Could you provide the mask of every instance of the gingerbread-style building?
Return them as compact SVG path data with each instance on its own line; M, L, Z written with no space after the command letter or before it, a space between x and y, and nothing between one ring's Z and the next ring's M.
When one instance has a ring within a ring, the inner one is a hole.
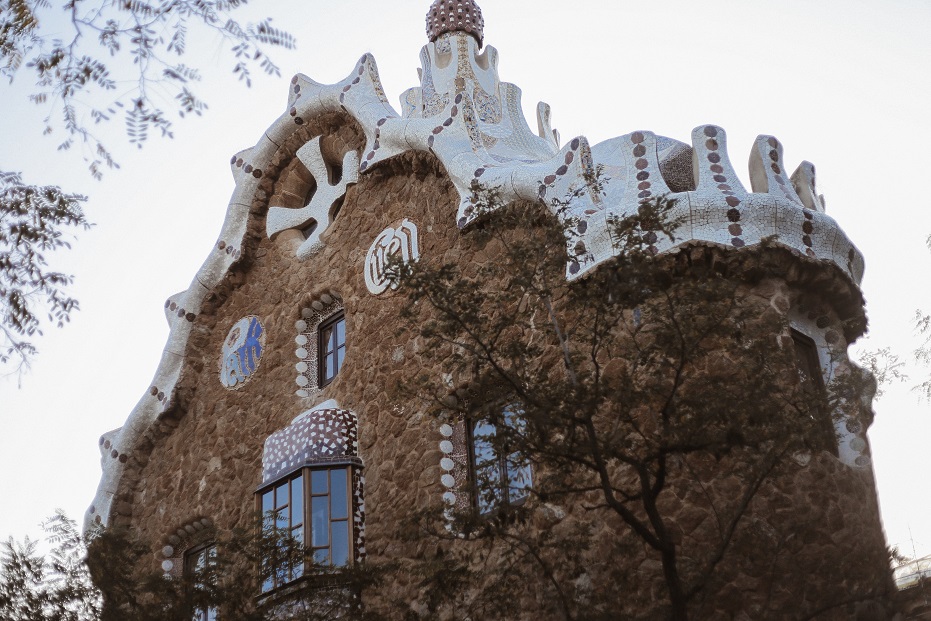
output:
M444 256L480 262L464 244L478 219L493 227L496 213L476 212L475 193L493 188L502 206L521 200L551 211L570 229L565 278L573 284L613 259L618 249L609 224L658 196L675 201L672 216L682 223L673 239L657 238L652 251L662 256L698 247L741 258L776 248L784 258L759 285L757 296L783 314L813 354L812 370L828 382L839 367L849 367L845 349L866 330L860 285L864 258L825 209L815 185L815 167L805 161L791 173L777 138L758 136L749 153L751 188L744 188L730 161L725 130L713 125L699 125L686 142L638 130L593 146L582 136L563 141L550 124L550 107L540 102L534 132L522 113L520 88L498 78L498 50L484 45L483 14L472 0L436 0L427 15L428 42L421 51L421 83L402 94L398 113L383 92L374 58L365 54L341 83L323 86L300 74L292 79L285 111L251 147L230 158L235 187L217 242L187 289L164 303L171 333L153 380L123 426L100 437L103 477L86 518L87 525L128 525L150 545L167 573L213 553L209 533L247 526L258 508L281 510L293 532L304 537L320 564L339 566L399 553L392 529L414 506L476 504L460 470L480 466L481 448L464 430L423 417L389 397L388 388L419 370L418 342L399 340L395 328L401 300L385 270L389 260ZM821 529L800 535L800 547L780 561L777 572L805 572L786 584L804 584L803 592L780 593L784 606L816 611L819 600L877 592L888 576L866 432L871 419L867 408L836 419L837 449L802 461L779 492L789 511L809 513ZM722 618L754 619L753 581L743 586L744 599L721 596ZM599 192L588 189L597 170L610 180ZM848 606L815 618L849 618Z

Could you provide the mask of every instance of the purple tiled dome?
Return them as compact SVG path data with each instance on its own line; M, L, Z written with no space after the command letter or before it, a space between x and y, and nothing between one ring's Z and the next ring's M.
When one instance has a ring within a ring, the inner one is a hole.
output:
M435 42L442 34L459 31L471 34L482 46L484 34L484 22L481 10L473 0L435 0L426 17L426 31L430 42Z

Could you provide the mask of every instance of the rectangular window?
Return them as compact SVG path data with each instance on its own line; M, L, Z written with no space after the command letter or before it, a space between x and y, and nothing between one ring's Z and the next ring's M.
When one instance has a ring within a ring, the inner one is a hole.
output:
M811 338L793 329L791 333L793 340L795 352L796 365L803 394L805 398L819 401L823 398L825 387L824 378L817 346ZM820 426L826 449L837 455L837 443L833 420L823 407L818 407L812 411Z
M315 469L307 468L262 490L258 495L266 535L270 535L270 546L280 551L269 553L264 562L262 592L268 592L304 576L307 561L324 566L340 567L348 565L353 557L352 540L352 467L348 466Z
M521 505L529 495L528 490L532 484L532 476L529 462L517 451L509 451L506 439L499 439L498 427L483 418L470 424L470 436L473 478L476 492L475 503L480 514L489 514L503 507ZM503 411L503 419L501 424L505 425L510 433L519 432L524 424L517 406L506 406Z
M190 583L191 587L194 591L194 597L195 601L203 598L205 591L211 584L214 579L213 571L216 567L216 545L211 543L194 549L185 554L184 567L185 576ZM192 617L193 621L216 621L217 617L216 607L200 605L195 605Z
M318 348L319 386L324 386L333 381L342 367L346 349L346 333L345 316L343 312L339 312L320 325L318 332Z

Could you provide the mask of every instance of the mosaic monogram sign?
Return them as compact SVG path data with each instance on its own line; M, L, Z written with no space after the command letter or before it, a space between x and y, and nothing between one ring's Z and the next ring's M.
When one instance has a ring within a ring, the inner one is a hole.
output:
M379 295L383 293L389 288L397 288L397 283L393 281L387 269L390 261L396 257L405 263L416 262L420 257L417 226L405 218L397 227L390 227L386 229L375 239L368 252L365 263L365 279L368 290L374 295Z
M229 389L238 389L252 377L258 369L265 345L265 330L257 316L247 316L236 323L230 331L223 345L220 363L220 377L222 385Z

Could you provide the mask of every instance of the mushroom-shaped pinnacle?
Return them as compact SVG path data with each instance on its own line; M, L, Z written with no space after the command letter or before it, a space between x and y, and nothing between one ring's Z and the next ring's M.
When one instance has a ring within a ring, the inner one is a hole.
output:
M435 0L428 12L426 19L426 30L429 41L434 42L443 34L451 32L464 32L473 36L478 41L480 48L483 44L484 30L484 22L481 10L473 0Z

